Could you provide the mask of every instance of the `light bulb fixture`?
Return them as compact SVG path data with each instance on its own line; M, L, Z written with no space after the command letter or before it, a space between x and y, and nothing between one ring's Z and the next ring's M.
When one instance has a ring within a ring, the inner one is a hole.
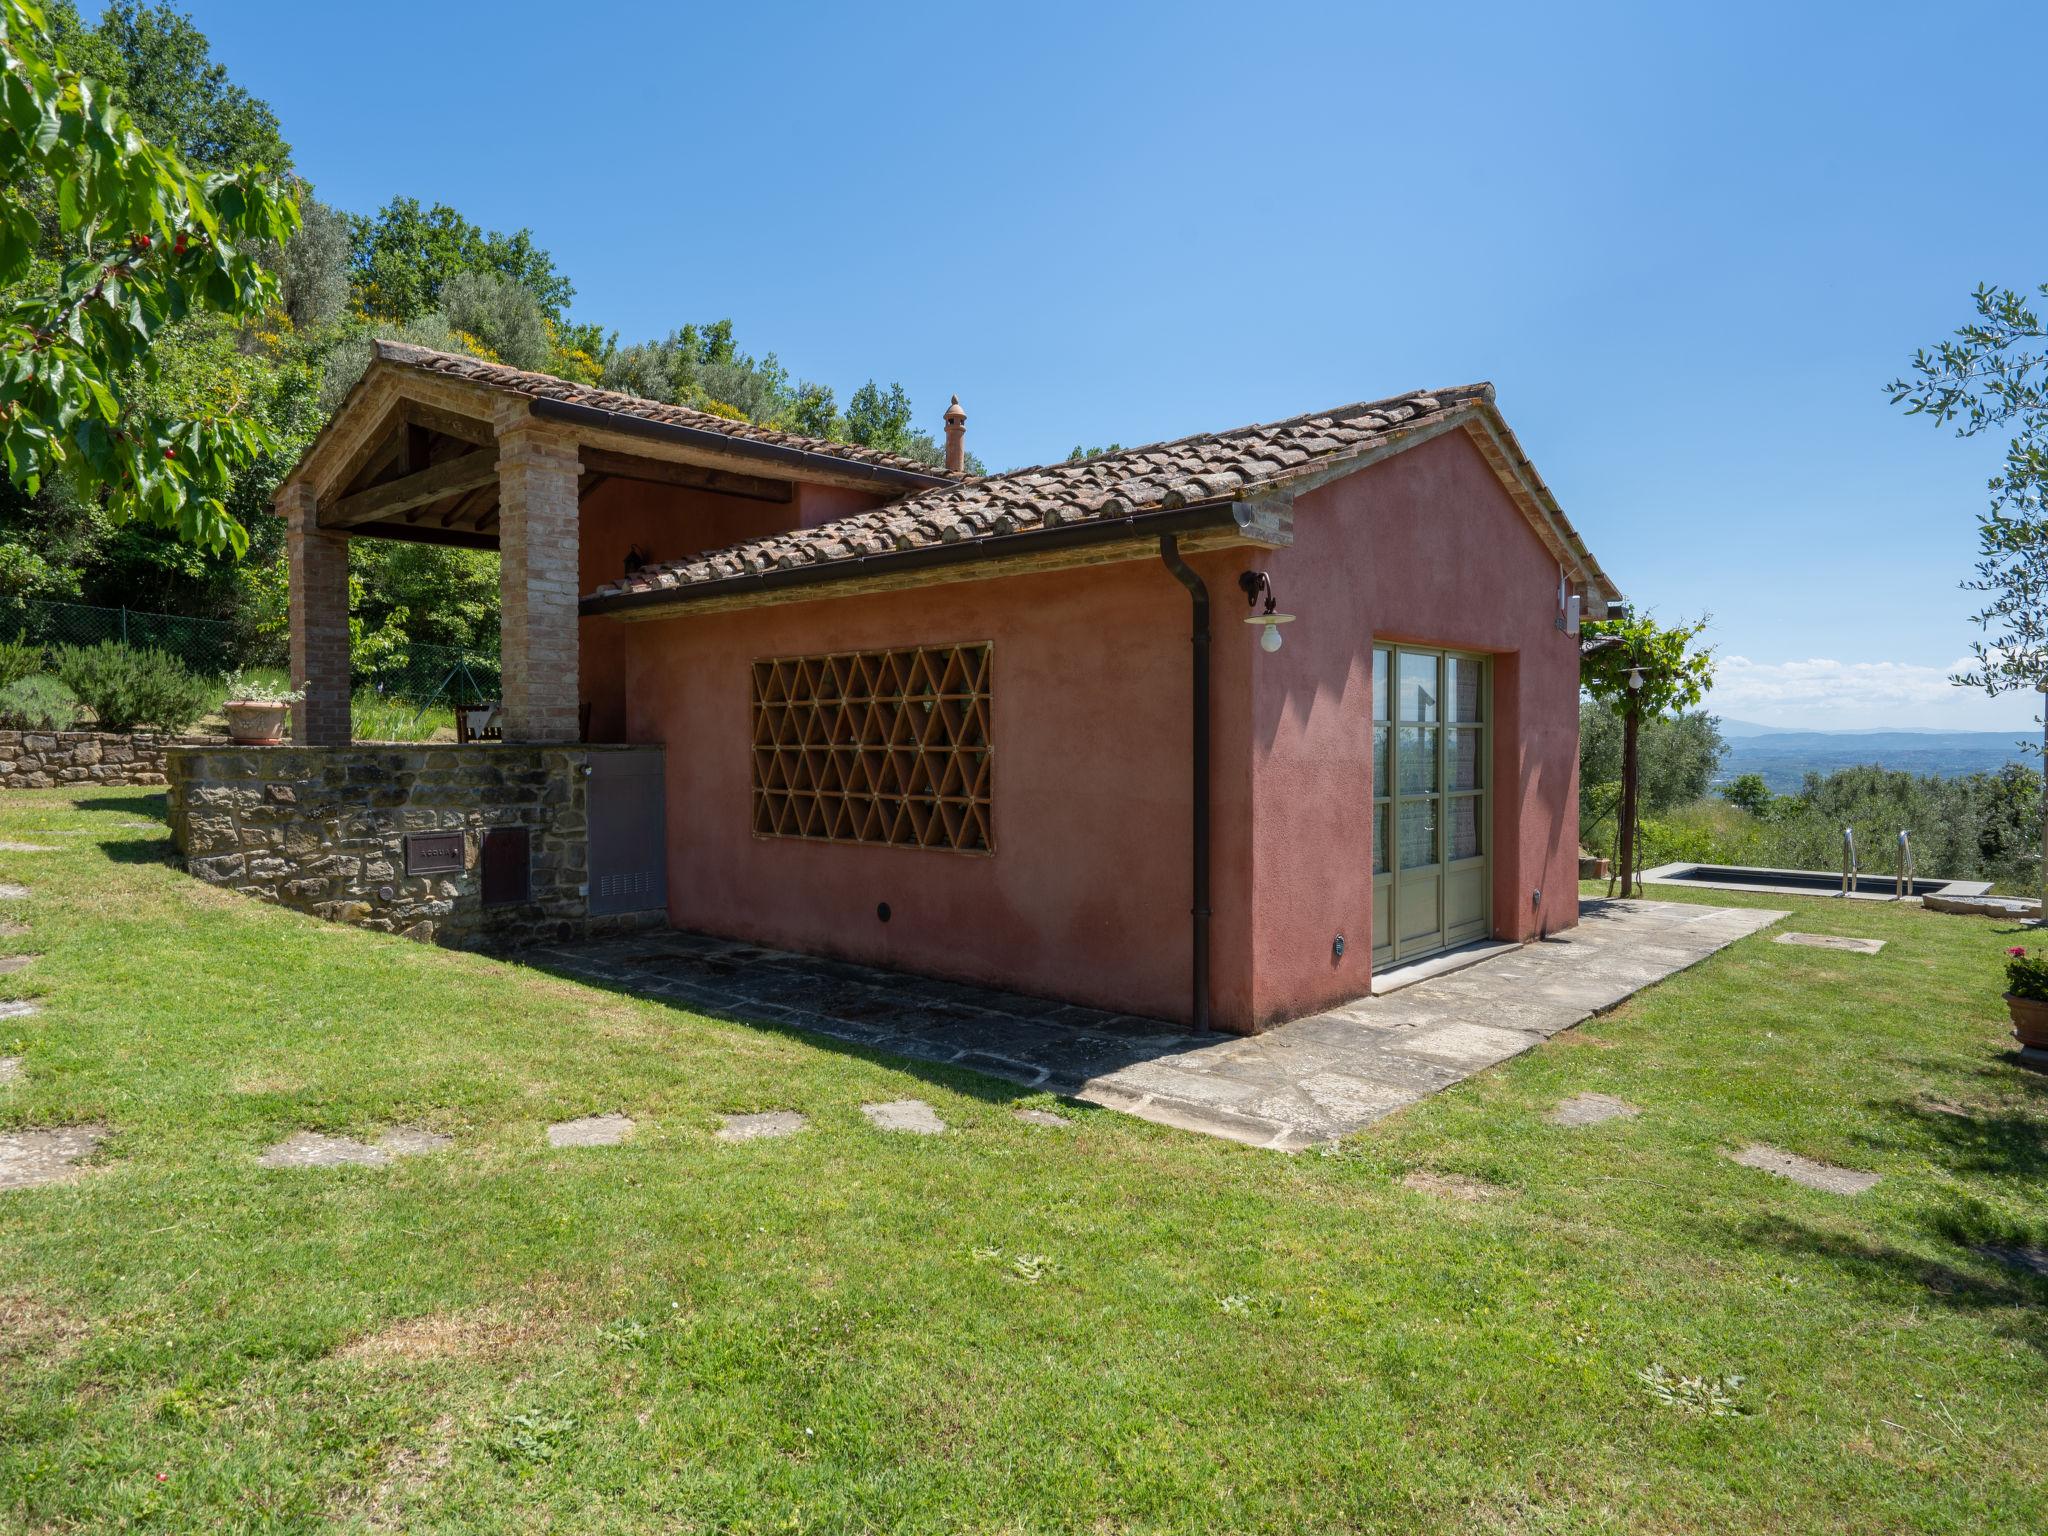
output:
M1249 606L1258 607L1262 594L1264 599L1263 610L1246 618L1243 622L1260 628L1259 645L1268 654L1282 649L1283 638L1277 626L1294 620L1294 615L1275 611L1277 606L1269 574L1262 571L1245 571L1238 577L1238 585L1245 594Z
M1627 685L1632 692L1640 692L1645 685L1645 679L1640 666L1633 666L1627 680Z

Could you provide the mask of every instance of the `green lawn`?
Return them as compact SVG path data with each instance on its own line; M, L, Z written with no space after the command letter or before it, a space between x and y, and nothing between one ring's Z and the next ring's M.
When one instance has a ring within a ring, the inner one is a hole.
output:
M988 1080L621 997L508 964L325 925L213 891L170 866L147 794L0 794L0 837L61 845L58 853L0 854L0 877L33 885L18 946L42 957L0 987L43 1000L39 1016L0 1021L0 1053L26 1056L26 1076L0 1091L0 1130L99 1119L115 1133L76 1183L0 1195L0 1531L933 1531L2018 1532L2047 1528L2048 1282L2000 1266L1977 1248L2048 1243L2047 1082L2010 1065L1999 991L2004 925L1876 905L1796 901L1795 927L1887 938L1876 959L1747 940L1613 1013L1320 1154L1266 1154L1079 1107L1064 1131L1020 1125L1010 1111L1035 1099ZM258 1151L300 1128L365 1135L402 1121L452 1133L455 1148L377 1168L266 1170ZM1810 1193L1719 1155L1754 1140L1884 1176L1857 1198ZM728 1146L711 1139L720 1112L798 1108L813 1124L795 1139ZM641 1122L624 1147L552 1151L547 1122L616 1108ZM924 1097L954 1129L931 1139L873 1131L861 1103ZM1582 1089L1630 1099L1641 1118L1566 1131L1543 1116ZM1726 1416L1660 1400L1640 1374L1729 1379ZM1403 1187L1411 1170L1463 1175L1498 1190L1472 1202Z

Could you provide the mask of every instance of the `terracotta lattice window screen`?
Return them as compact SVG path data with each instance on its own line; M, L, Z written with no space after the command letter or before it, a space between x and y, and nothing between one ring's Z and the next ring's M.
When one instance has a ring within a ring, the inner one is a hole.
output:
M992 746L990 733L992 646L982 643L764 660L753 663L753 827L757 835L991 854Z

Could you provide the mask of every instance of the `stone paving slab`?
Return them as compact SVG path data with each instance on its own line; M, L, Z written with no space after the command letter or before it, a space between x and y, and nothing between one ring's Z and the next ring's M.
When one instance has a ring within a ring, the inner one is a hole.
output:
M0 1192L69 1180L83 1171L74 1165L92 1153L108 1133L105 1126L90 1124L0 1134Z
M881 1130L921 1135L937 1135L945 1132L946 1126L929 1104L921 1100L907 1099L903 1100L863 1105L862 1112L873 1126Z
M27 899L31 894L30 889L26 886L16 883L6 882L0 882L0 900L18 900Z
M13 853L36 853L57 851L53 846L20 841L0 839L0 852Z
M1579 1127L1602 1123L1615 1119L1633 1119L1641 1114L1639 1107L1618 1098L1598 1093L1585 1092L1563 1102L1547 1117L1552 1124L1568 1127Z
M394 1157L419 1155L452 1146L453 1138L419 1126L393 1126L381 1132L373 1142L309 1131L297 1132L265 1150L258 1160L261 1166L272 1168L320 1168L356 1165L375 1166L386 1164Z
M559 1148L608 1146L620 1144L629 1138L635 1128L635 1122L627 1116L614 1112L579 1118L550 1125L547 1130L547 1138L551 1146Z
M1014 1111L1014 1118L1022 1122L1036 1126L1051 1128L1068 1127L1074 1122L1066 1117L1050 1111L1034 1108L1025 1108Z
M1850 1195L1863 1193L1879 1182L1879 1175L1816 1161L1766 1145L1755 1144L1724 1154L1738 1164L1760 1170L1822 1192Z
M768 1112L724 1115L722 1127L715 1133L717 1139L731 1143L791 1136L804 1129L808 1122L802 1114L791 1111L772 1111Z
M671 1001L739 1021L793 1027L911 1060L961 1067L1165 1124L1277 1150L1295 1150L1335 1139L1520 1053L1788 915L1782 911L1638 900L1586 900L1578 927L1377 998L1360 999L1254 1037L1190 1034L1175 1024L778 951L687 932L643 934L527 952L529 960L563 975Z
M1774 942L1785 945L1822 948L1866 955L1875 955L1884 948L1886 941L1873 939L1795 932L1787 932L1775 936Z
M16 1080L21 1076L23 1068L23 1058L16 1056L0 1056L0 1086Z
M0 1002L0 1019L29 1017L38 1014L41 1010L36 1002L28 1000L8 1000Z

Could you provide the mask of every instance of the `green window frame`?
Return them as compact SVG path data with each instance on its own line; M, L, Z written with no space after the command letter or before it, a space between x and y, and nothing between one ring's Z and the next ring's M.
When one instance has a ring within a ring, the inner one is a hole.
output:
M1491 668L1485 656L1389 643L1373 647L1371 848L1375 962L1406 958L1481 937L1490 927Z

